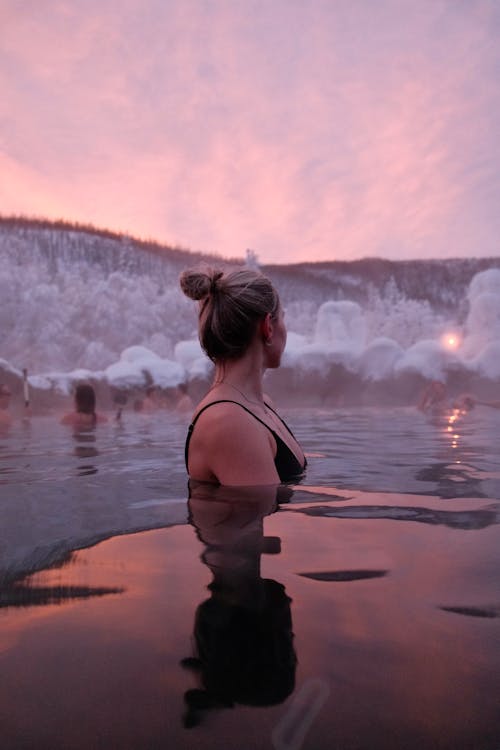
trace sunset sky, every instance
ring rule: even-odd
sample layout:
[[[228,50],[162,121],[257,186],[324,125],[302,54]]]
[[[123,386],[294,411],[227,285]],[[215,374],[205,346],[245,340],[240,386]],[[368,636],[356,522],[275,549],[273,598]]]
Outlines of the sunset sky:
[[[500,2],[496,0],[81,0],[0,0],[0,213],[75,220],[197,250],[238,257],[251,247],[263,262],[351,259],[377,255],[393,259],[500,255]]]

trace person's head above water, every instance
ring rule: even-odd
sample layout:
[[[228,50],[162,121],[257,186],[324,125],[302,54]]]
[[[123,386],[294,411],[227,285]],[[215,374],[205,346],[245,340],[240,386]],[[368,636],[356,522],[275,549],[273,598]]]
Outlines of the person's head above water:
[[[278,318],[280,310],[280,300],[277,292],[269,279],[260,273],[249,269],[236,270],[225,273],[219,270],[195,268],[184,271],[180,278],[180,286],[185,295],[200,302],[199,315],[199,336],[201,345],[208,356],[215,363],[240,358],[247,350],[255,335],[258,325],[269,314],[274,321]]]
[[[213,383],[196,408],[188,433],[185,446],[185,462],[191,480],[234,486],[273,486],[286,481],[294,481],[303,473],[306,462],[302,450],[291,432],[277,413],[263,390],[263,377],[265,370],[279,368],[288,335],[278,294],[270,280],[257,271],[246,269],[225,272],[209,269],[189,269],[180,276],[180,286],[188,297],[199,302],[199,339],[202,347],[215,366]]]
[[[92,386],[88,384],[79,384],[76,388],[74,397],[75,401],[76,411],[80,413],[89,414],[95,414],[96,399],[95,392]]]

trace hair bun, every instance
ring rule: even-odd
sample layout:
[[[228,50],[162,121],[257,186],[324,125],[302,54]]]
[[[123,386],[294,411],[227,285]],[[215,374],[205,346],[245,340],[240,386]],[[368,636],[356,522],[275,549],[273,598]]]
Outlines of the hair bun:
[[[217,291],[219,291],[219,287],[218,283],[219,279],[221,279],[223,275],[223,271],[217,271],[219,272],[214,272],[212,275],[210,286],[210,293],[213,294]]]
[[[215,271],[211,269],[189,269],[182,273],[179,280],[181,289],[186,296],[194,300],[199,300],[203,299],[216,290],[217,282],[224,274],[220,271]]]

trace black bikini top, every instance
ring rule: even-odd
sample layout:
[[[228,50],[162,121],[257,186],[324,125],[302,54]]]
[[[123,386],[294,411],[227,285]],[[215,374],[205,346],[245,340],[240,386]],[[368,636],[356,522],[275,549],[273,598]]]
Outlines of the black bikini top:
[[[220,403],[235,403],[252,416],[270,431],[276,442],[277,448],[274,460],[275,466],[281,482],[288,482],[298,478],[302,475],[308,462],[304,458],[304,465],[300,463],[295,455],[279,435],[261,419],[250,410],[239,402],[227,399],[221,399],[210,403],[206,405],[198,412],[193,421],[189,426],[185,446],[185,459],[186,469],[189,474],[188,465],[188,453],[191,436],[196,423],[202,413],[212,405]],[[269,409],[278,417],[292,437],[295,438],[292,432],[281,417],[267,404],[264,405]]]

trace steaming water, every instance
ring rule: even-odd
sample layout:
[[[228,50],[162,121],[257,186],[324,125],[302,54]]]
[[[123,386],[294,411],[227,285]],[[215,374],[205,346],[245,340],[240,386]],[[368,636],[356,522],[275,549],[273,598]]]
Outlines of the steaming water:
[[[179,293],[178,272],[201,258],[185,252],[141,246],[126,237],[121,240],[96,233],[0,222],[0,377],[20,389],[21,369],[29,369],[34,406],[48,403],[44,396],[68,393],[76,380],[90,379],[101,388],[101,398],[107,398],[107,388],[137,388],[153,382],[165,389],[182,381],[195,383],[209,377],[209,367],[196,339],[195,306]],[[271,267],[264,269],[276,283],[285,307],[289,336],[281,373],[269,373],[269,389],[275,394],[290,393],[296,403],[377,403],[414,404],[415,388],[432,379],[447,381],[455,392],[474,388],[498,390],[500,375],[500,259],[485,261],[453,261],[391,264],[381,261],[363,261],[347,270],[340,264],[305,264],[295,267]]]
[[[366,750],[394,748],[497,748],[500,738],[498,714],[500,600],[498,596],[500,461],[498,454],[500,412],[480,407],[450,423],[451,412],[430,419],[411,408],[297,409],[284,413],[309,455],[307,476],[281,510],[259,521],[247,492],[230,511],[210,500],[207,512],[193,514],[198,536],[188,522],[186,477],[181,459],[187,420],[166,411],[147,417],[126,412],[122,426],[112,422],[76,436],[48,416],[17,423],[0,437],[0,631],[2,746],[14,750],[29,747],[60,749],[114,747],[137,750],[160,747],[331,748]],[[261,686],[259,700],[233,696],[234,707],[213,706],[213,685],[235,681],[229,664],[261,664],[256,642],[237,644],[227,635],[213,642],[216,656],[211,669],[200,674],[179,665],[183,658],[197,655],[194,639],[195,615],[210,612],[225,584],[244,597],[246,618],[268,612],[260,627],[272,644],[274,702]],[[194,689],[191,699],[206,707],[187,711],[185,693]],[[220,588],[206,589],[213,576]]]

